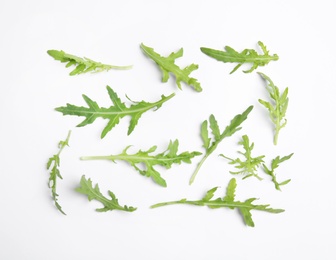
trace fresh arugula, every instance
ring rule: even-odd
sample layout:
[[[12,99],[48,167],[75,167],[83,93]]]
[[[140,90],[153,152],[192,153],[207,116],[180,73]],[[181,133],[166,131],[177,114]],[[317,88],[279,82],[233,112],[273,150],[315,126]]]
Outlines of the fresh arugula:
[[[67,137],[64,141],[60,141],[58,145],[59,150],[58,153],[49,158],[47,164],[47,170],[50,170],[50,173],[48,185],[51,190],[51,194],[55,205],[58,210],[63,214],[66,215],[65,213],[58,202],[57,185],[57,180],[58,178],[63,179],[60,173],[59,166],[60,168],[60,155],[63,150],[66,146],[69,146],[69,140],[71,133],[71,131],[69,131]]]
[[[132,68],[132,66],[116,66],[112,65],[104,64],[100,62],[97,62],[86,57],[82,58],[63,52],[65,51],[59,50],[48,50],[47,53],[56,60],[57,60],[63,63],[67,63],[66,68],[73,66],[73,65],[76,66],[74,70],[71,71],[69,75],[72,76],[90,72],[96,72],[107,71],[113,69],[126,70]]]
[[[226,190],[226,195],[222,198],[212,199],[215,193],[219,187],[215,187],[207,191],[206,195],[200,200],[192,200],[182,199],[177,201],[163,202],[152,205],[151,208],[155,208],[163,206],[171,205],[176,204],[186,204],[198,206],[206,206],[212,209],[223,208],[235,209],[236,207],[242,215],[244,221],[247,226],[254,227],[254,223],[252,217],[251,210],[256,210],[263,211],[271,213],[280,213],[285,211],[283,209],[279,209],[269,208],[270,204],[258,205],[252,204],[257,198],[250,198],[242,202],[235,199],[235,193],[237,185],[235,178],[232,178],[229,183]]]
[[[225,51],[210,49],[212,48],[201,47],[201,51],[205,54],[219,61],[226,62],[234,63],[238,63],[230,73],[231,74],[237,70],[240,66],[246,63],[251,63],[252,65],[250,69],[243,72],[248,73],[253,71],[259,67],[259,66],[263,66],[267,65],[271,61],[275,61],[279,59],[278,54],[271,55],[264,44],[259,40],[258,44],[263,52],[263,54],[258,54],[258,52],[253,49],[245,49],[240,53],[228,46],[225,46]]]
[[[77,127],[81,127],[92,123],[98,118],[108,119],[109,121],[107,125],[103,130],[101,134],[101,138],[104,138],[109,131],[115,126],[119,123],[120,119],[126,116],[130,116],[131,119],[127,134],[130,135],[134,129],[143,113],[151,109],[157,110],[161,107],[163,103],[175,96],[175,93],[173,93],[167,97],[162,95],[160,100],[153,103],[149,103],[144,101],[136,102],[132,101],[133,104],[128,108],[119,98],[116,92],[114,92],[108,85],[107,88],[108,93],[113,105],[108,108],[99,107],[97,103],[85,95],[83,95],[83,98],[88,106],[89,107],[81,107],[70,104],[68,104],[64,107],[59,107],[54,110],[63,113],[63,115],[69,115],[82,116],[86,118],[84,121],[77,125]]]
[[[236,166],[234,167],[240,171],[230,171],[231,174],[241,174],[246,175],[242,178],[245,179],[252,176],[258,178],[256,179],[262,180],[262,178],[257,174],[257,170],[262,163],[264,163],[263,157],[264,158],[265,156],[263,155],[255,157],[252,157],[252,151],[254,147],[253,141],[250,145],[249,137],[247,135],[243,135],[241,140],[238,144],[242,145],[245,151],[245,152],[238,151],[238,153],[242,154],[245,158],[245,160],[241,160],[240,158],[232,159],[222,154],[219,155],[231,161],[228,163]]]
[[[90,201],[94,200],[98,201],[102,203],[104,207],[96,209],[96,211],[101,212],[105,212],[114,210],[118,210],[123,211],[132,212],[136,210],[136,208],[131,206],[121,206],[118,201],[118,200],[115,195],[112,191],[108,191],[109,198],[106,197],[102,194],[98,185],[93,186],[91,179],[86,179],[84,175],[83,175],[80,181],[80,187],[74,189],[78,192],[88,196],[88,200]]]
[[[280,191],[281,191],[280,185],[281,186],[288,184],[288,183],[292,180],[288,179],[279,183],[276,176],[275,169],[279,167],[279,164],[285,161],[290,159],[294,153],[292,153],[290,154],[282,157],[278,156],[272,160],[270,170],[264,163],[263,165],[263,169],[265,173],[272,177],[272,181],[274,184],[276,189]]]
[[[149,155],[157,150],[157,146],[153,146],[146,151],[139,150],[137,153],[132,154],[128,154],[127,151],[130,146],[126,147],[121,154],[116,155],[100,156],[89,156],[81,157],[82,160],[109,160],[114,162],[118,160],[126,161],[136,170],[142,175],[147,177],[151,177],[154,182],[164,187],[167,187],[166,181],[163,179],[158,171],[154,169],[154,165],[160,165],[168,169],[174,164],[191,163],[191,159],[202,154],[199,152],[194,151],[192,152],[184,152],[177,155],[179,143],[176,139],[173,143],[171,140],[167,148],[164,152],[154,155]],[[139,164],[144,165],[145,170],[138,166]]]
[[[140,46],[144,53],[154,61],[159,67],[163,73],[162,82],[167,82],[169,78],[169,73],[175,75],[177,87],[181,90],[181,82],[185,82],[188,85],[194,88],[194,91],[201,92],[202,90],[200,83],[194,78],[189,77],[190,73],[195,70],[198,69],[198,65],[192,64],[182,69],[177,65],[175,63],[175,59],[183,56],[183,47],[176,53],[172,52],[168,57],[163,57],[159,54],[155,52],[153,48],[147,46],[142,43]]]
[[[278,142],[278,138],[280,130],[287,124],[287,119],[285,118],[288,106],[289,101],[288,94],[288,89],[287,87],[281,95],[279,88],[275,86],[273,82],[269,77],[264,74],[260,72],[257,73],[262,77],[262,78],[268,82],[267,90],[272,101],[270,102],[265,101],[259,98],[259,102],[269,111],[269,115],[273,124],[275,128],[275,132],[273,142],[276,146]]]
[[[214,152],[218,145],[224,138],[232,136],[233,134],[241,129],[240,125],[246,120],[248,115],[252,110],[254,106],[250,106],[241,114],[236,115],[231,121],[229,125],[225,128],[223,132],[221,133],[217,122],[213,114],[209,116],[209,122],[206,120],[202,123],[201,128],[201,135],[203,142],[203,146],[206,151],[204,156],[200,162],[199,162],[197,167],[190,180],[189,184],[192,184],[201,167],[208,157]],[[209,138],[208,127],[208,123],[212,132],[213,138]]]

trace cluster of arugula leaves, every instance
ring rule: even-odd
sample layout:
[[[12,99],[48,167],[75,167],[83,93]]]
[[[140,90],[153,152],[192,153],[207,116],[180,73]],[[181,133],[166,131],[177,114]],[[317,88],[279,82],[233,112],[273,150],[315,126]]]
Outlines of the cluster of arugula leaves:
[[[206,160],[217,148],[222,141],[242,129],[242,124],[253,109],[252,104],[245,111],[235,116],[222,132],[214,115],[210,115],[209,120],[204,120],[201,126],[201,136],[203,143],[204,153],[196,151],[178,153],[179,140],[170,141],[166,150],[153,156],[158,146],[154,145],[147,150],[141,150],[132,154],[128,153],[129,145],[119,154],[100,156],[83,156],[80,160],[108,160],[115,162],[119,160],[127,162],[142,175],[150,178],[157,184],[163,187],[167,187],[167,183],[162,177],[160,172],[153,167],[159,165],[169,169],[173,164],[190,163],[194,157],[203,155],[190,179],[189,184],[193,183],[202,166]],[[69,103],[64,106],[54,109],[64,115],[72,115],[86,118],[76,127],[81,127],[93,123],[98,117],[109,121],[101,134],[101,138],[105,137],[120,121],[125,116],[131,117],[127,134],[129,135],[133,132],[142,114],[152,109],[157,110],[167,101],[174,97],[175,93],[166,96],[162,95],[158,101],[151,103],[144,101],[136,102],[129,100],[132,104],[128,106],[120,100],[116,92],[107,86],[107,91],[113,105],[106,108],[100,106],[86,95],[82,95],[88,107],[77,106]],[[237,185],[236,179],[232,178],[227,186],[226,195],[222,198],[212,199],[218,187],[211,188],[201,200],[191,200],[183,199],[175,201],[157,203],[150,207],[155,208],[175,204],[184,204],[200,206],[206,206],[213,209],[225,207],[231,209],[237,208],[240,212],[246,225],[253,227],[254,223],[252,219],[251,210],[256,210],[274,213],[282,213],[284,209],[272,209],[269,204],[252,204],[257,199],[251,198],[241,201],[235,200],[235,193]],[[243,135],[241,141],[237,144],[242,145],[244,152],[238,151],[244,158],[233,159],[220,153],[225,159],[229,160],[229,164],[235,165],[236,171],[230,171],[231,174],[243,175],[245,179],[252,176],[262,180],[256,171],[261,167],[274,184],[276,190],[280,190],[280,186],[286,185],[291,179],[279,182],[275,170],[283,162],[290,159],[294,153],[282,157],[278,156],[272,160],[270,168],[266,166],[263,155],[253,157],[252,152],[254,145],[247,135]],[[191,72],[198,69],[198,64],[192,64],[182,69],[175,63],[176,59],[183,56],[183,48],[165,57],[154,51],[154,49],[141,43],[140,47],[144,54],[156,63],[162,72],[162,82],[167,82],[170,74],[174,75],[177,87],[182,90],[181,82],[191,87],[197,92],[203,91],[201,85],[196,78],[190,77]],[[277,54],[271,55],[264,44],[259,40],[258,44],[263,53],[259,54],[256,50],[248,49],[239,52],[230,47],[226,46],[224,51],[201,47],[200,50],[205,54],[219,61],[237,64],[230,73],[231,74],[238,70],[243,64],[251,64],[251,68],[243,72],[250,73],[260,66],[265,66],[271,61],[275,61],[279,58]],[[286,125],[287,121],[285,117],[288,105],[288,87],[282,94],[269,77],[259,71],[258,74],[268,83],[267,90],[271,100],[267,101],[259,99],[259,103],[267,109],[271,120],[274,125],[274,146],[278,143],[279,131]],[[66,68],[75,65],[75,69],[70,72],[70,76],[91,72],[107,71],[111,69],[129,69],[133,66],[118,66],[105,64],[86,58],[81,58],[63,51],[49,50],[47,53],[56,60],[66,63]],[[103,204],[103,208],[96,209],[100,212],[118,210],[130,212],[135,211],[135,207],[119,204],[118,199],[112,191],[108,191],[108,198],[102,194],[98,185],[93,185],[92,181],[83,175],[80,181],[80,185],[75,191],[86,195],[89,201],[96,200]],[[57,178],[62,179],[59,168],[60,164],[60,154],[64,148],[69,145],[70,131],[65,141],[60,141],[58,153],[49,158],[46,169],[50,170],[49,185],[56,208],[62,213],[65,214],[58,202],[58,195],[56,190]]]

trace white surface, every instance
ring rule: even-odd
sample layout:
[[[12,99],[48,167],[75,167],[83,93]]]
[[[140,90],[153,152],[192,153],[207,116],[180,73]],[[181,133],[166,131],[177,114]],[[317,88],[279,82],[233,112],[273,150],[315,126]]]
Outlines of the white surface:
[[[0,233],[0,259],[49,259],[116,259],[120,260],[139,259],[155,260],[188,259],[240,259],[277,260],[284,259],[327,260],[336,259],[335,246],[336,226],[334,133],[336,81],[335,52],[336,41],[334,35],[336,1],[331,1],[201,1],[12,1],[2,0],[0,4],[1,59],[0,68],[0,144],[0,200],[1,210]],[[200,199],[205,191],[215,186],[221,186],[217,195],[221,196],[231,176],[228,171],[233,169],[216,154],[223,153],[234,156],[237,149],[237,142],[242,134],[248,134],[255,143],[255,155],[265,154],[269,160],[277,155],[295,154],[292,159],[279,167],[279,179],[293,179],[281,192],[277,192],[268,178],[261,182],[253,179],[242,181],[238,177],[237,198],[259,197],[259,203],[270,203],[273,207],[286,209],[285,213],[275,215],[261,212],[252,212],[256,228],[246,227],[237,211],[177,205],[150,210],[149,206],[155,203],[183,198]],[[141,176],[125,163],[85,162],[79,160],[79,156],[118,153],[126,146],[132,144],[135,150],[157,145],[161,152],[171,139],[180,139],[180,151],[203,150],[199,132],[201,122],[213,112],[222,130],[235,114],[241,113],[248,105],[255,105],[254,109],[240,132],[223,142],[203,166],[194,184],[189,187],[188,182],[199,158],[190,165],[177,165],[168,170],[159,168],[168,184],[166,190]],[[226,44],[238,50],[257,47],[258,40],[263,41],[272,53],[278,53],[280,60],[258,69],[271,77],[280,89],[289,88],[288,124],[280,134],[278,147],[272,146],[272,131],[265,111],[256,100],[267,97],[264,83],[256,73],[244,74],[240,70],[229,76],[234,65],[217,62],[198,51],[201,46],[222,49]],[[99,135],[107,121],[99,120],[83,128],[75,128],[82,118],[61,115],[52,109],[67,103],[84,104],[81,95],[86,94],[101,105],[110,105],[105,85],[111,86],[126,103],[125,93],[133,100],[155,101],[163,94],[176,93],[176,97],[154,112],[150,111],[143,115],[131,136],[126,135],[129,118],[125,118],[101,141]],[[155,64],[143,55],[139,47],[141,42],[153,47],[157,52],[167,55],[183,46],[185,55],[176,61],[182,67],[194,62],[201,66],[190,75],[199,79],[205,91],[198,94],[182,83],[183,91],[177,90],[173,76],[168,83],[161,83],[161,75]],[[61,49],[70,53],[117,65],[135,65],[131,71],[116,71],[72,77],[68,76],[69,70],[46,54],[47,49]],[[116,193],[120,203],[139,207],[134,213],[116,212],[98,213],[93,210],[101,204],[87,201],[86,197],[74,192],[83,173],[99,184],[103,193],[109,189]],[[69,129],[73,130],[69,146],[61,155],[61,172],[64,178],[58,185],[59,201],[68,216],[61,215],[53,205],[47,185],[48,174],[45,168],[47,159],[56,152],[58,141],[64,139]]]

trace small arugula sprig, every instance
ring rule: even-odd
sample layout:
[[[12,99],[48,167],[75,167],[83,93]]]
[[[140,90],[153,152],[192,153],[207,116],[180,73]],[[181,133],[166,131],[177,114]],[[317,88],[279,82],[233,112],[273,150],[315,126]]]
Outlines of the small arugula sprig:
[[[77,125],[77,127],[81,127],[92,123],[98,118],[108,119],[109,121],[107,125],[103,130],[101,134],[101,138],[104,138],[109,131],[115,126],[119,123],[120,119],[126,116],[130,116],[131,119],[127,134],[130,135],[134,129],[138,122],[142,114],[151,109],[157,110],[161,107],[163,103],[175,96],[175,93],[173,93],[167,97],[163,95],[161,96],[161,100],[153,103],[149,103],[144,101],[137,102],[131,101],[133,104],[128,108],[119,98],[116,92],[114,92],[108,85],[107,87],[108,93],[113,105],[108,108],[99,107],[97,103],[85,95],[82,95],[88,107],[81,107],[69,104],[65,107],[59,107],[54,110],[60,112],[64,115],[69,115],[82,116],[86,118],[84,121]]]
[[[267,204],[261,205],[256,205],[252,203],[257,199],[255,198],[250,198],[242,202],[235,199],[235,191],[237,186],[236,179],[232,178],[229,183],[227,187],[226,194],[223,198],[212,199],[214,195],[218,188],[219,187],[215,187],[207,191],[206,195],[200,200],[194,200],[196,201],[191,200],[183,199],[177,201],[163,202],[152,205],[151,208],[155,208],[163,206],[171,205],[176,204],[186,204],[198,206],[207,206],[212,209],[223,208],[235,209],[236,208],[239,210],[243,217],[244,222],[247,226],[254,227],[254,223],[252,217],[251,210],[256,210],[263,211],[271,213],[280,213],[285,211],[282,209],[275,209],[268,207],[271,205]]]
[[[154,182],[164,187],[167,187],[166,181],[163,179],[158,171],[154,169],[154,165],[160,165],[168,169],[174,164],[191,163],[191,159],[197,156],[202,154],[196,151],[190,152],[185,152],[177,154],[179,144],[178,140],[173,141],[175,142],[170,141],[169,145],[165,151],[156,155],[149,155],[157,150],[157,146],[153,146],[146,151],[139,150],[137,153],[132,154],[128,154],[127,151],[130,146],[126,147],[121,154],[116,155],[100,156],[85,156],[80,158],[83,160],[109,160],[113,162],[120,160],[128,162],[134,169],[138,171],[141,175],[152,178]],[[141,169],[136,165],[141,164],[145,166],[145,169]]]
[[[175,59],[183,56],[183,47],[176,53],[172,52],[168,57],[163,57],[159,54],[155,52],[153,48],[147,46],[142,43],[140,46],[144,53],[154,61],[159,67],[163,73],[162,82],[167,82],[169,78],[169,73],[175,75],[177,87],[181,90],[181,82],[184,82],[188,85],[194,88],[194,91],[201,92],[202,90],[200,83],[194,78],[189,77],[190,73],[198,68],[198,64],[192,64],[182,69],[177,65],[175,63]]]
[[[273,82],[269,77],[264,74],[260,72],[257,73],[262,77],[262,78],[268,82],[267,89],[268,92],[271,99],[272,99],[272,103],[265,101],[261,99],[258,100],[264,107],[268,109],[271,120],[274,125],[275,129],[274,139],[273,142],[276,146],[278,142],[278,138],[280,130],[287,124],[287,119],[285,118],[289,100],[288,95],[288,89],[287,87],[281,95],[279,89]]]
[[[88,196],[88,200],[90,201],[94,200],[98,201],[102,203],[104,207],[96,209],[96,211],[101,212],[105,212],[109,211],[116,210],[131,212],[135,211],[137,208],[130,206],[121,206],[118,201],[118,200],[115,195],[112,191],[108,191],[108,195],[109,195],[111,199],[108,198],[103,195],[100,190],[98,184],[96,184],[93,188],[93,185],[91,179],[86,179],[84,175],[83,175],[80,181],[80,187],[74,189],[78,192]]]
[[[276,189],[280,191],[281,191],[280,186],[282,186],[288,184],[291,180],[292,179],[288,179],[279,183],[277,180],[276,176],[275,169],[278,168],[279,164],[285,161],[290,159],[294,153],[292,153],[290,154],[282,157],[278,156],[272,160],[270,170],[264,163],[263,165],[263,169],[265,173],[272,177],[272,181],[274,184]]]
[[[203,146],[206,151],[204,156],[198,164],[196,169],[190,179],[189,184],[193,183],[201,167],[206,160],[215,150],[221,141],[225,138],[233,135],[233,134],[241,129],[240,125],[246,120],[248,115],[252,110],[254,106],[250,106],[241,114],[236,115],[222,133],[221,133],[217,122],[213,114],[209,116],[209,122],[206,120],[202,122],[201,129],[201,135],[203,142]],[[209,137],[208,128],[208,123],[212,131],[213,139]]]
[[[230,171],[231,174],[242,174],[246,175],[242,178],[245,179],[252,176],[258,178],[256,179],[262,180],[262,178],[257,174],[257,170],[262,163],[264,163],[264,162],[263,158],[266,156],[262,155],[257,157],[252,157],[252,151],[254,147],[253,141],[250,145],[249,137],[247,135],[243,135],[241,140],[238,144],[242,145],[245,151],[245,152],[238,151],[238,153],[242,154],[245,158],[244,162],[240,158],[232,159],[222,154],[219,155],[223,157],[230,161],[229,164],[237,165],[234,167],[240,170],[238,171]]]
[[[132,66],[117,66],[105,64],[98,62],[95,61],[85,57],[81,58],[71,54],[69,54],[61,50],[48,50],[47,53],[56,60],[58,60],[62,62],[63,63],[67,63],[66,68],[73,66],[73,65],[77,67],[68,74],[72,76],[90,72],[96,72],[107,71],[113,69],[126,70],[132,68]]]
[[[58,145],[59,150],[58,153],[49,158],[47,164],[47,170],[50,170],[50,173],[48,185],[51,190],[51,194],[55,205],[58,210],[63,214],[66,215],[65,213],[58,202],[57,185],[57,180],[58,178],[63,179],[60,173],[59,166],[60,168],[60,155],[63,150],[66,146],[69,146],[69,140],[71,133],[71,131],[69,131],[67,137],[64,141],[60,141]]]
[[[231,74],[237,70],[240,66],[246,63],[252,63],[251,69],[242,72],[249,73],[253,71],[259,67],[257,66],[263,66],[267,65],[271,61],[275,61],[279,59],[278,54],[271,55],[264,44],[259,40],[258,44],[263,52],[263,54],[258,54],[258,52],[253,49],[245,49],[240,53],[228,46],[225,46],[225,51],[211,49],[209,48],[201,47],[201,51],[205,54],[219,61],[226,62],[234,63],[238,63],[230,73]]]

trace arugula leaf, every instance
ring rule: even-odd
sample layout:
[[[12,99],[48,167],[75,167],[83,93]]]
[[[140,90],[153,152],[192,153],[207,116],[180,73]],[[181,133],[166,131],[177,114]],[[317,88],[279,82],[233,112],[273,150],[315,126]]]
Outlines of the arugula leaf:
[[[78,57],[74,55],[68,54],[61,50],[60,51],[56,50],[48,50],[47,53],[56,60],[57,60],[63,63],[67,63],[65,68],[67,68],[74,65],[77,67],[75,69],[71,71],[69,75],[72,76],[81,74],[89,72],[96,72],[107,71],[111,69],[117,69],[124,70],[132,68],[132,66],[117,66],[105,64],[100,63],[85,57],[83,58]]]
[[[209,138],[208,129],[208,121],[205,120],[202,124],[201,127],[201,135],[203,142],[203,147],[206,149],[208,149],[209,146],[211,141],[211,138]]]
[[[118,160],[126,161],[136,170],[142,175],[147,177],[151,177],[153,181],[162,186],[165,187],[167,186],[166,181],[163,179],[158,171],[154,169],[154,165],[160,165],[168,169],[174,164],[191,163],[191,159],[197,156],[202,154],[196,151],[192,152],[185,152],[177,154],[179,144],[178,140],[173,141],[175,142],[170,141],[169,145],[165,151],[156,155],[151,155],[149,154],[155,152],[157,147],[153,146],[146,151],[139,150],[137,153],[132,154],[128,154],[127,151],[130,146],[126,147],[121,154],[116,155],[100,156],[85,156],[80,158],[83,160],[110,160],[114,162]],[[142,170],[138,165],[140,164],[146,167]]]
[[[189,182],[189,184],[192,184],[201,167],[208,157],[214,152],[218,145],[224,138],[232,136],[233,134],[241,129],[240,125],[246,120],[248,115],[252,110],[254,106],[250,106],[241,114],[236,115],[231,121],[229,125],[225,128],[222,134],[221,134],[216,120],[214,115],[210,115],[209,120],[210,127],[212,131],[214,139],[211,143],[211,139],[208,135],[208,131],[207,127],[209,122],[206,120],[202,123],[201,128],[201,135],[203,142],[203,146],[206,151],[204,156],[198,165]]]
[[[49,158],[47,164],[47,170],[50,170],[50,173],[48,185],[51,190],[51,194],[54,201],[54,203],[56,207],[62,214],[66,215],[65,213],[58,202],[57,185],[57,180],[58,178],[63,179],[60,173],[59,166],[60,168],[60,155],[63,149],[67,146],[69,146],[69,140],[71,133],[71,131],[69,131],[67,137],[64,141],[60,141],[58,145],[59,150],[58,153]]]
[[[257,199],[255,198],[250,198],[242,202],[235,199],[235,192],[237,184],[235,178],[232,178],[229,183],[227,187],[226,194],[223,198],[212,199],[217,189],[217,187],[210,189],[206,194],[201,200],[192,200],[182,199],[177,201],[163,202],[152,205],[151,208],[155,208],[163,206],[171,205],[176,204],[186,204],[198,206],[206,206],[212,209],[221,208],[228,208],[233,209],[237,208],[242,215],[244,221],[247,226],[254,227],[255,225],[252,218],[251,210],[256,210],[263,211],[271,213],[280,213],[285,211],[282,209],[278,209],[270,208],[268,204],[260,205],[256,205],[252,203]]]
[[[65,107],[59,107],[54,110],[63,113],[63,115],[69,115],[82,116],[86,118],[84,121],[77,125],[77,127],[81,127],[92,123],[98,118],[108,119],[109,121],[105,128],[103,130],[101,134],[101,138],[104,138],[109,131],[115,126],[119,123],[120,119],[126,116],[130,116],[131,118],[130,124],[128,130],[128,135],[130,135],[134,129],[138,122],[138,121],[142,114],[151,109],[157,110],[161,107],[163,103],[175,96],[175,92],[167,97],[162,95],[160,100],[153,103],[149,103],[144,101],[136,102],[132,101],[133,103],[129,108],[122,102],[114,91],[107,85],[107,90],[111,100],[114,106],[107,108],[99,107],[97,103],[85,95],[83,95],[83,98],[89,107],[81,107],[69,104]]]
[[[272,101],[271,100],[272,103],[265,101],[261,99],[257,100],[267,109],[268,109],[271,120],[274,125],[275,129],[274,140],[273,139],[274,145],[276,145],[278,141],[279,131],[285,126],[287,122],[286,118],[285,118],[288,106],[289,99],[288,98],[288,89],[287,87],[281,95],[279,89],[273,82],[269,77],[264,74],[260,72],[257,73],[262,77],[262,78],[268,82],[267,90]]]
[[[108,194],[111,199],[108,198],[103,195],[100,190],[98,184],[96,184],[93,188],[93,185],[91,179],[86,179],[84,175],[83,175],[80,181],[80,187],[74,189],[78,192],[88,196],[88,200],[90,201],[94,200],[98,201],[102,203],[104,207],[96,209],[96,211],[101,212],[105,212],[109,211],[116,210],[131,212],[135,211],[136,209],[135,207],[127,206],[121,206],[113,192],[109,191],[108,190]]]
[[[237,165],[234,167],[240,170],[238,171],[230,171],[231,174],[243,174],[246,176],[242,178],[245,179],[252,176],[253,176],[259,179],[259,180],[263,180],[262,179],[257,173],[257,169],[264,161],[263,162],[264,155],[256,157],[252,157],[251,153],[254,147],[254,143],[250,144],[248,135],[242,135],[242,140],[238,143],[243,146],[245,152],[242,152],[238,151],[238,153],[242,154],[245,158],[244,162],[240,158],[232,159],[222,154],[219,155],[231,161],[228,163],[230,164]]]
[[[219,61],[225,62],[235,63],[239,63],[235,67],[230,73],[231,74],[236,71],[239,67],[245,63],[253,63],[250,69],[243,72],[248,73],[253,71],[259,67],[257,66],[263,66],[267,65],[271,61],[275,61],[279,59],[278,54],[270,55],[269,56],[269,52],[264,44],[259,40],[258,44],[263,52],[263,54],[258,54],[258,52],[252,49],[245,49],[240,53],[228,46],[225,46],[225,51],[216,50],[208,48],[201,47],[201,51],[205,54]]]
[[[194,78],[189,77],[190,73],[195,70],[198,69],[198,65],[192,64],[182,69],[177,65],[175,63],[175,59],[183,56],[183,47],[176,53],[172,52],[168,57],[163,57],[159,54],[155,52],[153,48],[146,46],[142,43],[140,46],[144,53],[154,61],[159,67],[163,73],[162,82],[167,82],[169,78],[169,73],[175,75],[177,87],[181,90],[181,82],[185,82],[188,85],[194,88],[197,92],[201,92],[202,90],[200,83]]]
[[[280,186],[282,186],[287,184],[292,180],[288,179],[279,183],[277,180],[275,172],[274,172],[277,167],[278,169],[279,164],[285,161],[290,159],[294,153],[292,153],[288,155],[283,157],[278,156],[272,160],[270,169],[264,164],[263,163],[263,168],[264,172],[272,177],[272,181],[274,184],[276,189],[280,191],[281,191]]]

